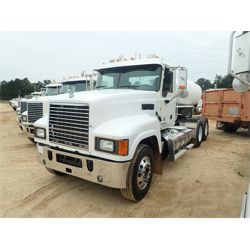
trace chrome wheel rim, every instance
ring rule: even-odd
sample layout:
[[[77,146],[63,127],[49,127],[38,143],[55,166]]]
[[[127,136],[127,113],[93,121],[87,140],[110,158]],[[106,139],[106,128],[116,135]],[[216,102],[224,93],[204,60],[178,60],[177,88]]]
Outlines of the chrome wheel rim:
[[[144,156],[141,161],[138,168],[137,177],[137,185],[140,190],[141,190],[145,189],[148,184],[148,183],[150,180],[152,172],[152,169],[150,159],[148,156]]]
[[[198,137],[199,143],[202,139],[202,126],[200,126],[199,129],[198,133]]]

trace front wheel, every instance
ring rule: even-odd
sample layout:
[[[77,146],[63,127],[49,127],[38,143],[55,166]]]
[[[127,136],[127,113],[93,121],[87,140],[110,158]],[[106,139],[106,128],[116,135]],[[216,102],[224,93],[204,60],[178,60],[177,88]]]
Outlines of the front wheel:
[[[29,141],[35,144],[36,142],[35,143],[34,138],[29,138],[28,136]]]
[[[154,159],[153,150],[149,146],[144,144],[140,144],[137,149],[130,165],[128,172],[126,188],[124,189],[120,189],[121,193],[123,197],[132,201],[139,201],[143,199],[147,193],[150,187],[152,179],[153,173],[153,169]]]
[[[55,175],[62,176],[66,174],[49,168],[45,167],[48,172]]]

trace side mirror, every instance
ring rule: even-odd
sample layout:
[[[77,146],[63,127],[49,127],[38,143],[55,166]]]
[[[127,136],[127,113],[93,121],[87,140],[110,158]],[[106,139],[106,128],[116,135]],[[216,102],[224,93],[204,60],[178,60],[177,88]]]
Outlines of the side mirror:
[[[178,88],[181,89],[186,89],[187,87],[187,69],[183,67],[182,67],[178,69]]]

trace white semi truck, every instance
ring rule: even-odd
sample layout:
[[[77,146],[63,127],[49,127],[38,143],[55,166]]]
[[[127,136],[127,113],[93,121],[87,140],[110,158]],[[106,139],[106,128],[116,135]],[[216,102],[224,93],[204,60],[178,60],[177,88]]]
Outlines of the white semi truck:
[[[65,79],[61,82],[57,84],[52,84],[58,86],[57,90],[51,88],[47,88],[44,96],[35,99],[27,100],[27,110],[22,113],[22,126],[28,138],[33,142],[34,136],[34,122],[46,115],[48,110],[47,106],[49,100],[59,98],[59,99],[63,97],[63,94],[84,91],[88,90],[91,88],[90,84],[93,77],[87,76],[80,77],[72,77]]]
[[[202,117],[188,118],[177,114],[178,99],[185,98],[191,93],[193,89],[187,89],[187,68],[170,66],[159,58],[153,58],[137,60],[125,60],[120,58],[97,69],[98,74],[96,90],[78,93],[60,100],[53,100],[49,102],[47,115],[35,122],[35,137],[40,161],[48,171],[54,174],[67,174],[110,187],[120,189],[122,196],[133,201],[138,201],[144,198],[150,187],[153,173],[162,174],[162,167],[161,162],[162,156],[167,156],[170,160],[175,161],[189,149],[200,146],[202,142],[208,135],[208,120]]]
[[[20,97],[16,98],[14,98],[10,100],[9,101],[10,106],[12,107],[15,112],[19,106],[19,103],[22,98]],[[43,95],[43,94],[42,90],[41,92],[33,92],[29,95],[24,98],[30,99],[34,97]]]
[[[25,115],[27,111],[27,102],[34,100],[38,100],[38,98],[41,98],[40,95],[34,95],[32,92],[31,94],[31,98],[24,98],[20,99],[18,103],[18,107],[16,110],[16,118],[18,125],[19,126],[21,130],[23,130],[22,115],[23,114]],[[50,83],[45,86],[42,92],[34,92],[37,93],[41,93],[43,97],[44,96],[47,97],[49,96],[58,95],[62,86],[62,84],[60,83]]]

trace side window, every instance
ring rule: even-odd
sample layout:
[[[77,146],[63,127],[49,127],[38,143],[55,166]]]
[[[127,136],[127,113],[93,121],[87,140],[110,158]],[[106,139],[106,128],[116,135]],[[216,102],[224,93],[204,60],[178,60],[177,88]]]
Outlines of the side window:
[[[164,76],[163,87],[162,91],[162,95],[163,97],[167,96],[168,91],[169,92],[173,92],[173,72],[169,71],[170,70],[165,69]]]

